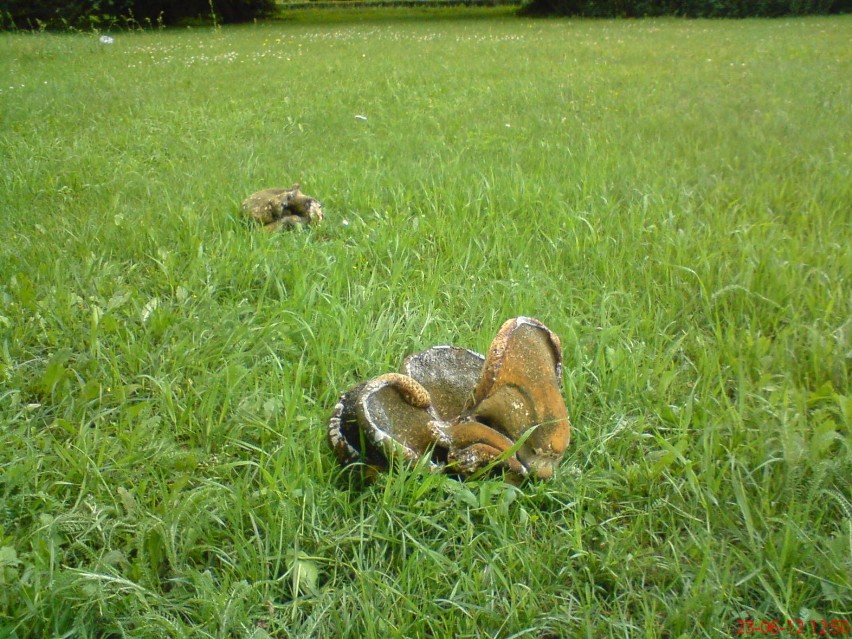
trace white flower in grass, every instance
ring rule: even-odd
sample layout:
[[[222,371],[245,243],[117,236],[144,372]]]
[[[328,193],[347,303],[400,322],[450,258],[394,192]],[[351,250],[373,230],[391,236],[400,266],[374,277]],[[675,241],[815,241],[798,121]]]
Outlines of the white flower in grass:
[[[114,38],[108,35],[101,35],[99,39],[100,44],[113,44],[115,40],[114,39]]]

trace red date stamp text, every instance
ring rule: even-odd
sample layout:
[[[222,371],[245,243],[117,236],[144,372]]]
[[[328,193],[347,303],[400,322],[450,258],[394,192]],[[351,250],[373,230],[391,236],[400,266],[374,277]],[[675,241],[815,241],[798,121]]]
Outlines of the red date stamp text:
[[[847,636],[852,634],[852,628],[849,620],[841,619],[821,619],[817,620],[789,619],[785,621],[774,620],[736,619],[734,625],[734,632],[735,636],[758,635],[785,635],[832,636]]]

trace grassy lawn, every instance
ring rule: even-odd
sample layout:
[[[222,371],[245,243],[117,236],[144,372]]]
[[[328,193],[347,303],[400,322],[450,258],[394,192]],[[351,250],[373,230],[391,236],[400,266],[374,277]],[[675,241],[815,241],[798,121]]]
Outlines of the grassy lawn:
[[[439,20],[379,9],[349,21],[310,12],[266,24],[114,34],[115,44],[100,45],[96,34],[0,34],[0,448],[0,637],[730,637],[753,622],[803,623],[808,636],[852,616],[852,449],[850,445],[852,103],[849,17],[761,21],[588,21],[515,19],[504,11],[445,11]],[[554,481],[515,487],[493,479],[465,483],[404,468],[362,488],[338,468],[325,440],[325,424],[339,393],[356,382],[395,369],[406,354],[445,342],[484,351],[502,321],[517,315],[536,316],[563,338],[565,392],[575,436]],[[239,219],[239,202],[255,189],[296,183],[325,204],[326,224],[303,233],[260,234]]]

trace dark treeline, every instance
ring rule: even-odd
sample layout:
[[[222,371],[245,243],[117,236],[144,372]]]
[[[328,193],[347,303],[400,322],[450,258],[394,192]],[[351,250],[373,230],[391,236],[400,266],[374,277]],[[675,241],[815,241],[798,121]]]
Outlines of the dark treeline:
[[[698,18],[702,17],[715,18],[776,17],[781,16],[838,13],[849,12],[852,8],[852,0],[533,0],[524,7],[523,13],[534,15],[564,15],[594,17],[645,17],[669,15]]]
[[[173,24],[182,20],[200,17],[225,22],[240,22],[275,13],[275,0],[0,0],[0,25],[6,28],[32,29],[44,27],[57,28],[65,27],[86,28],[116,24],[136,25]]]
[[[135,26],[170,25],[188,19],[200,18],[224,23],[246,21],[271,15],[276,12],[276,0],[0,0],[0,29],[81,28],[96,28],[116,25]],[[521,10],[521,14],[599,17],[645,17],[669,15],[686,17],[733,18],[840,13],[852,12],[852,0],[530,0]],[[488,0],[471,0],[474,5]],[[428,0],[415,3],[428,6]],[[496,4],[503,4],[505,0],[494,0]]]

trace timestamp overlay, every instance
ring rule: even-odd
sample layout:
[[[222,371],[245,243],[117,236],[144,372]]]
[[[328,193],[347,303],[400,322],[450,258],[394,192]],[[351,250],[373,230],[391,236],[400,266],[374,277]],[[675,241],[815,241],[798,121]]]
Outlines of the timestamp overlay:
[[[761,636],[774,635],[778,636],[782,635],[791,636],[799,635],[814,636],[839,637],[852,635],[852,625],[848,619],[835,618],[829,619],[785,619],[787,620],[742,618],[735,620],[733,627],[734,636],[756,635]]]

